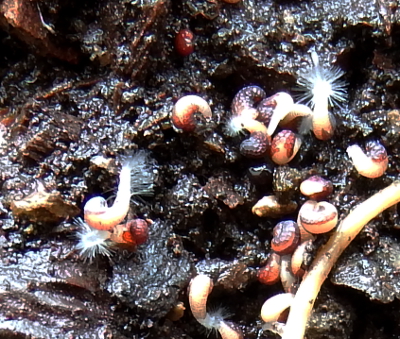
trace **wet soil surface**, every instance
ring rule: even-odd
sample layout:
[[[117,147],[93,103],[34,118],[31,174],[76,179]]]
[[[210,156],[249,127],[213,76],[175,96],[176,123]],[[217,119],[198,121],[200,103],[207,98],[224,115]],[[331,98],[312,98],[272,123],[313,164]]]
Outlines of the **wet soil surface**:
[[[216,308],[223,307],[248,339],[278,337],[261,329],[260,308],[267,298],[282,291],[280,284],[265,286],[257,281],[256,272],[268,259],[273,226],[282,219],[297,220],[296,213],[278,219],[258,217],[251,212],[252,206],[263,196],[273,194],[301,205],[306,199],[297,189],[301,179],[317,173],[332,181],[334,190],[329,200],[338,208],[340,220],[356,205],[399,178],[400,86],[400,15],[396,3],[384,0],[306,1],[243,0],[234,5],[217,0],[69,1],[3,0],[0,5],[0,121],[1,125],[0,166],[1,201],[0,218],[0,338],[207,338],[207,333],[196,321],[189,310],[187,288],[190,279],[198,273],[210,274],[216,284],[207,306]],[[307,334],[307,338],[393,338],[399,336],[400,252],[399,209],[395,206],[370,222],[343,255],[319,295]],[[242,87],[258,84],[269,96],[280,90],[293,93],[297,73],[309,66],[311,49],[317,51],[321,64],[336,65],[345,71],[349,100],[332,110],[338,123],[335,135],[330,141],[319,141],[311,134],[305,136],[298,155],[286,166],[276,166],[267,158],[251,159],[241,156],[239,148],[244,136],[230,137],[224,131],[233,97]],[[149,149],[156,174],[154,196],[132,201],[130,215],[153,220],[148,241],[133,252],[117,250],[110,259],[98,255],[93,262],[84,261],[76,250],[76,227],[72,218],[83,216],[83,205],[96,194],[112,199],[118,183],[118,161],[109,166],[100,166],[92,159],[99,155],[111,160],[134,149]],[[214,120],[197,133],[180,133],[172,128],[169,116],[176,101],[185,94],[197,94],[210,103]],[[349,145],[378,139],[386,148],[389,156],[389,168],[382,177],[375,179],[362,178],[354,169],[345,151]],[[187,56],[179,55],[173,40],[181,29],[190,29],[194,35],[194,52]]]

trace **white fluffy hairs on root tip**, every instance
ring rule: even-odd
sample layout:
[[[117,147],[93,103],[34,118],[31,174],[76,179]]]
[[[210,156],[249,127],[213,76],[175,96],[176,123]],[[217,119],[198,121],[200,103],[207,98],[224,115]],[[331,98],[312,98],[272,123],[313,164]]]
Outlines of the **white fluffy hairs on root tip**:
[[[112,251],[108,247],[107,241],[111,232],[98,230],[91,227],[84,221],[80,218],[76,218],[73,222],[78,228],[75,235],[78,240],[78,242],[74,248],[79,251],[79,255],[86,261],[92,262],[95,257],[100,254],[107,257],[111,257]]]
[[[225,319],[226,319],[232,315],[225,307],[219,306],[221,307],[213,307],[209,308],[209,310],[206,314],[206,318],[201,320],[197,320],[201,323],[200,324],[204,326],[208,334],[208,335],[212,332],[216,332],[220,328],[221,322],[225,321]]]
[[[236,116],[231,116],[227,121],[224,128],[224,132],[227,136],[234,137],[240,134],[241,134],[245,133],[245,129],[244,127],[246,118],[242,116],[238,115]]]
[[[153,195],[154,186],[154,182],[156,175],[156,165],[154,160],[150,156],[150,152],[143,150],[139,150],[137,151],[129,151],[124,155],[120,156],[120,161],[122,165],[122,168],[129,168],[131,175],[131,196],[137,195],[148,196]]]
[[[293,90],[299,92],[296,96],[299,102],[303,102],[308,105],[310,104],[312,108],[316,106],[318,102],[327,100],[330,106],[340,106],[340,103],[346,100],[347,98],[346,86],[348,85],[346,81],[340,79],[345,73],[343,70],[336,66],[324,66],[320,64],[317,52],[311,51],[311,57],[312,65],[308,69],[299,71],[297,81],[298,87]]]

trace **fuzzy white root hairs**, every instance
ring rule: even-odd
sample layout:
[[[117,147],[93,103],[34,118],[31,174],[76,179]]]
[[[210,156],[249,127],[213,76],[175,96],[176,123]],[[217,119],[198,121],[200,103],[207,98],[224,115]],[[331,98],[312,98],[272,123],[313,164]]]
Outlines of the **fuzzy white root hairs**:
[[[299,102],[304,102],[314,108],[320,102],[328,101],[330,106],[338,105],[341,102],[345,101],[347,97],[346,87],[347,83],[343,80],[338,80],[346,73],[338,67],[334,66],[326,68],[320,65],[317,53],[315,51],[311,53],[311,57],[313,66],[306,71],[299,73],[297,82],[300,87],[296,89],[303,94],[299,94]]]
[[[148,196],[153,194],[155,177],[154,160],[150,158],[149,153],[143,150],[141,150],[129,155],[124,157],[122,167],[129,168],[131,175],[131,195],[139,195]]]
[[[346,82],[340,79],[345,73],[337,67],[324,67],[319,64],[318,54],[313,51],[311,55],[313,66],[305,72],[300,72],[297,82],[301,87],[296,89],[302,93],[299,97],[300,102],[305,101],[313,107],[312,122],[312,129],[317,139],[327,141],[333,137],[336,123],[334,117],[329,111],[329,106],[337,105],[346,99],[347,95],[345,90]],[[309,121],[305,120],[301,130],[305,132]]]
[[[230,136],[233,137],[242,133],[244,133],[245,129],[246,119],[250,119],[245,116],[241,116],[240,115],[236,116],[232,116],[229,120],[225,127],[225,133]]]
[[[206,307],[208,296],[211,292],[213,288],[213,283],[210,277],[203,274],[199,274],[191,280],[189,287],[189,303],[193,315],[199,323],[209,330],[214,330],[218,331],[223,339],[242,339],[243,337],[241,331],[235,329],[233,324],[224,321],[225,313],[223,309],[216,310],[215,312],[207,312],[207,307]]]
[[[89,225],[80,218],[74,219],[74,224],[79,227],[78,232],[77,230],[76,235],[78,242],[75,247],[79,251],[79,255],[86,261],[92,262],[95,257],[99,254],[105,256],[110,257],[112,253],[108,248],[107,241],[110,237],[111,233],[107,231],[103,231],[91,228]]]
[[[119,177],[119,182],[117,192],[113,204],[109,207],[105,199],[101,196],[91,198],[84,206],[84,221],[91,227],[100,230],[110,231],[125,218],[129,210],[131,197],[134,195],[151,195],[153,191],[155,173],[154,164],[145,151],[139,151],[124,157]]]

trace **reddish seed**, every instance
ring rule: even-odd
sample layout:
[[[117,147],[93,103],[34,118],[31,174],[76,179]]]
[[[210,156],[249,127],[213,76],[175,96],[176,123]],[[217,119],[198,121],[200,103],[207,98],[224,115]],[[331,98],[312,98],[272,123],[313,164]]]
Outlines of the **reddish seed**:
[[[128,221],[126,225],[130,230],[131,234],[137,245],[140,245],[146,242],[148,238],[148,225],[146,221],[142,219],[135,219]]]
[[[298,151],[301,145],[301,139],[293,132],[289,130],[282,130],[273,137],[271,144],[271,158],[276,164],[280,165],[284,165],[291,161],[294,157]]]
[[[212,112],[210,107],[206,101],[202,98],[196,95],[187,95],[180,98],[175,104],[171,113],[171,121],[175,129],[180,132],[196,132],[197,125],[204,122],[209,122],[212,118]],[[200,123],[199,118],[203,119]]]
[[[180,55],[184,57],[190,55],[194,50],[194,36],[193,32],[189,29],[181,29],[178,33],[175,38],[175,47],[177,51]]]
[[[296,222],[288,220],[289,221],[284,221],[280,222],[274,227],[273,232],[273,238],[271,241],[271,247],[277,254],[282,255],[293,253],[299,242],[300,238],[300,231],[298,226]]]
[[[268,259],[266,265],[258,270],[257,275],[258,280],[263,284],[270,285],[274,284],[278,282],[280,278],[280,266],[281,258],[278,254],[274,253],[272,253]]]
[[[248,117],[255,118],[257,117],[258,113],[255,107],[266,95],[264,90],[258,86],[248,86],[239,90],[235,96],[232,102],[231,106],[231,110],[233,115],[244,115]]]
[[[333,185],[331,181],[323,178],[321,176],[315,175],[310,177],[301,183],[300,188],[301,193],[306,196],[313,200],[321,200],[325,199],[332,193],[333,189]]]
[[[122,234],[122,238],[125,242],[127,244],[134,247],[136,244],[135,238],[132,236],[131,232],[125,232]]]

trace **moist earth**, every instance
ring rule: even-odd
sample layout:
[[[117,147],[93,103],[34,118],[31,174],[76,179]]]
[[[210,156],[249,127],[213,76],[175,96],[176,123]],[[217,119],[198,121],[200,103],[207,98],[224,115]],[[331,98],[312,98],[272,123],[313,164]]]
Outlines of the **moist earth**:
[[[296,220],[296,213],[277,219],[256,217],[250,210],[264,195],[275,194],[300,206],[306,200],[297,189],[302,179],[317,173],[332,181],[335,190],[329,199],[337,208],[341,219],[356,205],[399,178],[400,86],[400,15],[396,3],[384,0],[302,1],[243,0],[234,5],[217,0],[67,1],[3,0],[0,4],[0,143],[0,226],[0,338],[207,338],[207,332],[196,321],[189,310],[187,288],[190,279],[198,273],[209,274],[216,283],[207,305],[211,308],[223,307],[247,339],[278,337],[270,332],[263,332],[259,309],[266,299],[282,291],[280,284],[265,286],[257,281],[256,270],[267,262],[273,226],[284,219]],[[394,206],[371,221],[342,256],[320,293],[307,332],[307,338],[392,338],[400,335],[398,310],[400,253],[398,208]],[[295,93],[296,74],[309,67],[311,50],[317,51],[322,64],[333,64],[344,70],[348,93],[347,101],[332,110],[337,122],[336,134],[330,141],[320,142],[311,134],[305,136],[298,155],[286,166],[276,166],[268,159],[248,159],[239,154],[239,148],[244,136],[229,137],[225,131],[233,96],[244,86],[259,85],[270,95],[280,91]],[[156,164],[155,196],[133,200],[130,215],[153,220],[148,241],[134,252],[118,251],[109,259],[99,256],[91,263],[83,260],[74,248],[76,244],[74,217],[81,217],[84,203],[95,194],[112,200],[118,181],[118,164],[100,165],[93,160],[96,155],[112,160],[134,149],[148,149]],[[172,128],[169,116],[176,101],[185,94],[198,94],[211,105],[214,119],[197,133],[180,133]],[[347,146],[377,139],[387,148],[390,164],[386,174],[376,179],[362,178],[354,169],[346,153]],[[174,40],[180,29],[190,29],[194,34],[194,52],[183,58],[175,48]]]

